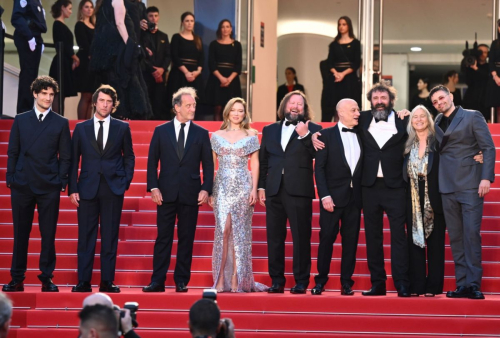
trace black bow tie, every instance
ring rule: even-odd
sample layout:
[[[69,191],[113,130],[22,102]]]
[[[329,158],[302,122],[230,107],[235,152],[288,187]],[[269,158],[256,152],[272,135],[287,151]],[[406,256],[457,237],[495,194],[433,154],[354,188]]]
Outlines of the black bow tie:
[[[379,119],[375,117],[376,124],[377,123],[381,121],[389,122],[388,121],[388,117],[384,118],[381,118]]]
[[[285,126],[289,126],[291,124],[295,126],[297,125],[298,121],[299,120],[289,121],[288,120],[285,122]]]
[[[352,129],[344,127],[342,127],[342,132],[351,132],[356,134],[357,133],[357,129],[352,128],[354,129]]]

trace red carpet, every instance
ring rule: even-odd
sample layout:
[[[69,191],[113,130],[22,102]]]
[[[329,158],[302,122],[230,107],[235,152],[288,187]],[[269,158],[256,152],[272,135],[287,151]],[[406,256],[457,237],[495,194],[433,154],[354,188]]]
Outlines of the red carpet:
[[[360,235],[357,264],[354,277],[356,296],[344,297],[339,294],[340,244],[335,245],[327,291],[322,296],[300,295],[271,295],[259,293],[245,294],[219,294],[218,303],[224,316],[231,317],[235,322],[238,337],[393,337],[500,337],[500,207],[500,170],[496,169],[497,179],[486,199],[482,228],[484,278],[482,290],[486,293],[486,300],[482,301],[448,299],[443,295],[432,298],[416,297],[409,299],[399,299],[393,291],[386,297],[364,298],[360,291],[370,288],[364,233]],[[156,235],[156,210],[146,191],[146,165],[149,142],[157,122],[133,121],[131,125],[136,157],[136,169],[131,187],[126,195],[121,223],[115,283],[122,287],[122,294],[111,295],[115,303],[121,306],[128,301],[137,301],[140,305],[138,319],[140,326],[137,331],[141,337],[190,337],[187,329],[188,309],[201,295],[202,289],[212,286],[211,259],[214,228],[214,215],[208,206],[201,207],[195,241],[192,278],[188,294],[176,294],[173,289],[172,271],[175,263],[176,242],[174,244],[171,268],[167,276],[167,292],[160,294],[143,294],[139,288],[149,283],[151,274],[153,246]],[[40,240],[36,214],[30,241],[26,292],[10,294],[15,306],[10,337],[28,338],[44,336],[57,337],[77,337],[78,311],[86,294],[72,294],[69,288],[77,282],[76,265],[77,224],[76,209],[63,194],[56,242],[57,262],[54,281],[62,291],[57,294],[41,293],[37,277]],[[10,210],[10,193],[5,184],[8,137],[12,121],[3,120],[0,124],[0,283],[7,283],[10,279],[9,273],[12,249],[12,218]],[[265,208],[256,206],[253,224],[253,265],[256,281],[268,284],[265,221]],[[312,247],[313,257],[311,283],[312,287],[319,236],[319,201],[314,201]],[[447,238],[446,249],[445,290],[455,289],[454,267]],[[291,238],[289,234],[286,246],[287,289],[293,286]],[[390,255],[388,222],[385,218],[385,244],[386,270],[390,274]],[[490,125],[496,145],[500,145],[500,125]],[[95,292],[99,281],[99,256],[97,254],[93,281]],[[213,132],[219,128],[220,122],[203,122],[203,126]],[[388,290],[395,291],[390,276],[387,284]],[[261,130],[266,123],[255,123],[254,128]],[[74,128],[76,121],[70,121],[70,127]],[[500,159],[500,147],[496,159]]]

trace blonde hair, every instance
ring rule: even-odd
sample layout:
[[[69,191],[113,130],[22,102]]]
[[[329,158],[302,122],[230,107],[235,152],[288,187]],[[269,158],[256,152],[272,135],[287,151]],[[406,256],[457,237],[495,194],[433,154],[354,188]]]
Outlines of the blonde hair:
[[[425,112],[428,122],[428,128],[427,147],[434,150],[433,148],[435,140],[435,131],[434,122],[432,116],[426,107],[422,105],[417,105],[411,112],[409,116],[409,121],[407,127],[408,138],[405,145],[405,149],[404,154],[408,154],[411,150],[412,146],[417,138],[416,131],[412,125],[412,119],[414,115],[417,110],[421,110]]]
[[[302,97],[304,102],[304,119],[305,121],[312,120],[313,116],[313,114],[312,110],[309,105],[307,99],[305,95],[302,91],[298,90],[295,90],[285,95],[280,104],[277,113],[279,120],[283,120],[285,118],[286,108],[287,105],[291,97],[295,95],[298,95]]]
[[[225,130],[229,128],[230,126],[229,115],[235,103],[240,103],[243,105],[245,114],[244,118],[241,123],[241,128],[248,136],[248,130],[256,131],[254,129],[250,128],[251,119],[248,113],[247,107],[246,103],[244,99],[239,97],[237,97],[230,100],[229,100],[224,109],[223,114],[223,122],[221,125],[220,130]]]

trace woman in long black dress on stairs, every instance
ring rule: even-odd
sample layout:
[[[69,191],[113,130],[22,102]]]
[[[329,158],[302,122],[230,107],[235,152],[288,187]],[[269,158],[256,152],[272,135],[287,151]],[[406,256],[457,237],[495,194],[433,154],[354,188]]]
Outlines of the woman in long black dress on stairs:
[[[206,101],[214,107],[214,121],[222,121],[222,110],[229,100],[233,98],[242,96],[241,87],[239,76],[241,72],[242,62],[242,48],[240,43],[233,39],[232,26],[230,20],[224,19],[219,24],[216,32],[217,40],[212,41],[209,47],[209,62],[210,76],[207,83],[206,92]]]
[[[72,2],[69,0],[58,0],[51,6],[51,13],[55,20],[53,24],[53,41],[56,47],[56,54],[52,61],[49,72],[49,75],[57,81],[61,91],[55,95],[52,108],[54,111],[62,115],[64,114],[64,100],[66,97],[77,96],[74,74],[74,69],[79,66],[79,58],[74,54],[73,47],[73,35],[71,31],[65,24],[65,20],[71,16],[72,12]],[[58,70],[58,62],[60,56],[62,59],[62,68],[63,76],[61,77]],[[62,107],[59,106],[59,95],[63,95]],[[63,49],[59,50],[59,42],[63,42]]]
[[[77,44],[79,48],[77,54],[81,64],[75,70],[76,86],[77,90],[81,95],[78,107],[78,120],[84,120],[89,119],[92,115],[92,95],[99,85],[96,80],[95,75],[89,71],[90,53],[90,48],[94,35],[95,25],[94,6],[91,0],[81,0],[78,7],[78,12],[77,14],[78,20],[75,26],[75,36]]]
[[[199,97],[203,95],[201,73],[203,65],[204,56],[202,42],[201,38],[194,33],[195,16],[190,12],[186,12],[181,15],[181,32],[173,35],[170,45],[171,49],[172,65],[167,84],[167,97],[171,107],[171,99],[174,93],[179,89],[187,86],[195,88]]]
[[[356,73],[360,66],[361,60],[361,50],[360,41],[356,39],[353,33],[353,29],[351,19],[345,15],[338,19],[338,33],[334,40],[329,46],[328,63],[331,74],[327,81],[326,88],[326,112],[323,113],[322,122],[331,122],[333,117],[338,120],[336,116],[336,105],[341,99],[348,98],[353,99],[361,106],[361,87]]]

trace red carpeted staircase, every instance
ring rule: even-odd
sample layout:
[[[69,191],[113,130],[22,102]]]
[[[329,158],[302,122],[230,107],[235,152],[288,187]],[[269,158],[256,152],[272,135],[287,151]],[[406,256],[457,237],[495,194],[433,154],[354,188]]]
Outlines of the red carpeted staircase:
[[[365,298],[360,291],[370,288],[370,279],[367,265],[364,232],[360,236],[354,288],[357,293],[352,297],[340,296],[339,274],[341,246],[336,243],[327,290],[322,296],[284,294],[271,296],[266,293],[236,294],[226,293],[217,295],[223,317],[233,318],[237,331],[237,337],[436,337],[500,337],[500,176],[497,168],[497,179],[486,199],[482,229],[484,274],[482,290],[486,293],[486,300],[447,299],[444,294],[433,298],[415,297],[400,300],[392,291],[385,297]],[[173,247],[173,258],[167,278],[167,292],[158,294],[143,294],[139,288],[149,283],[152,270],[152,257],[154,241],[156,237],[156,209],[146,192],[146,165],[149,142],[157,122],[132,121],[131,125],[136,157],[136,169],[130,190],[126,193],[121,224],[115,284],[121,287],[123,293],[110,296],[119,307],[128,301],[139,301],[138,321],[140,325],[137,331],[141,337],[190,337],[187,326],[189,308],[202,295],[202,289],[212,286],[211,259],[214,231],[214,218],[212,210],[205,204],[200,210],[194,248],[193,271],[188,294],[174,293],[172,273],[175,262],[176,242]],[[57,294],[42,293],[37,279],[40,238],[36,216],[31,237],[25,293],[9,293],[15,306],[10,337],[27,338],[44,336],[49,337],[74,337],[78,335],[78,311],[86,294],[70,293],[70,287],[77,283],[77,225],[76,210],[64,193],[61,198],[60,213],[56,242],[57,262],[54,281],[62,290]],[[12,121],[2,120],[0,124],[0,283],[8,283],[13,241],[13,232],[9,190],[5,185],[8,138]],[[257,205],[253,221],[253,265],[256,280],[269,285],[271,281],[267,273],[267,251],[265,225],[265,208]],[[316,257],[319,238],[319,203],[316,199],[314,206],[312,245],[313,258],[310,288],[314,285],[313,277],[316,272]],[[447,238],[445,290],[455,289],[453,259]],[[286,247],[287,288],[293,287],[291,235],[288,235]],[[386,226],[384,231],[386,268],[390,275],[390,232],[385,218]],[[98,243],[92,289],[98,292],[100,243]],[[496,144],[500,146],[500,125],[489,125]],[[217,130],[221,124],[217,122],[199,123],[211,131]],[[395,291],[390,276],[387,284],[388,290]],[[253,127],[259,130],[268,123],[254,123]],[[71,130],[77,121],[70,121]],[[500,149],[496,157],[500,161]]]

